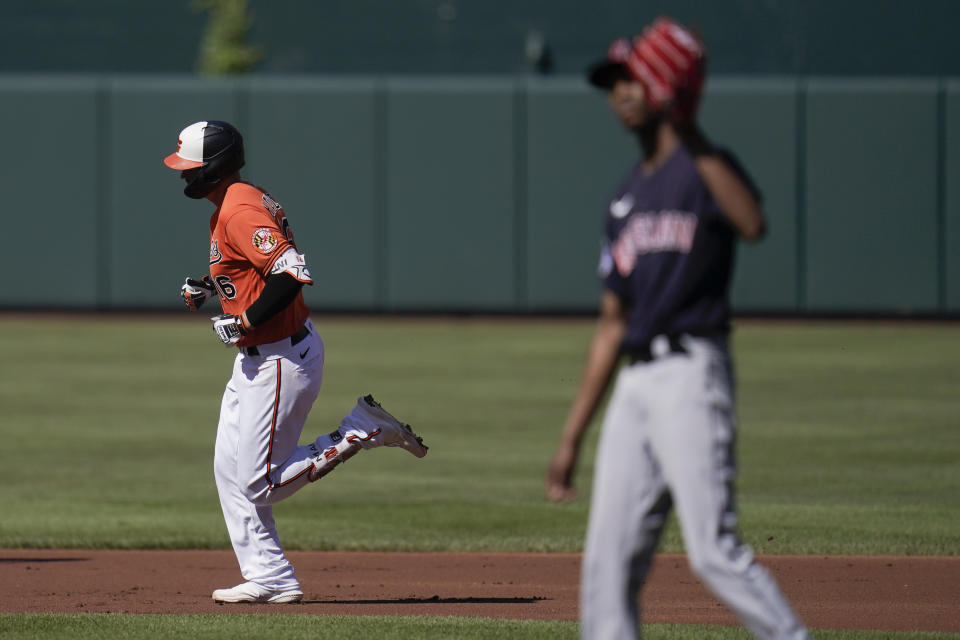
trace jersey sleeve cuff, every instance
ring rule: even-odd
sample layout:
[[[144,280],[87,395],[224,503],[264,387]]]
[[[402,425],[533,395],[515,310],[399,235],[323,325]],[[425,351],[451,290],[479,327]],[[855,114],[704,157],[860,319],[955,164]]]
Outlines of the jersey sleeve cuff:
[[[269,275],[284,273],[288,274],[301,283],[312,285],[313,281],[305,260],[305,256],[301,254],[292,246],[288,246],[280,253],[269,268]]]

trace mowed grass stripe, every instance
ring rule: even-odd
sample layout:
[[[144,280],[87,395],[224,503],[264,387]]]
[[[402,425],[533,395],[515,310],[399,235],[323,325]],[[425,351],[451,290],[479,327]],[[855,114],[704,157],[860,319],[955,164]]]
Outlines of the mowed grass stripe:
[[[320,616],[280,614],[153,615],[113,614],[44,615],[40,614],[0,614],[0,634],[6,640],[99,640],[119,638],[126,640],[157,640],[167,638],[190,638],[196,640],[232,640],[236,638],[281,637],[287,640],[314,640],[318,638],[349,638],[353,640],[530,640],[574,640],[579,637],[579,626],[572,622],[440,617]],[[748,640],[752,637],[745,630],[735,627],[654,624],[643,626],[644,640]],[[825,640],[943,640],[960,637],[960,634],[913,632],[814,630],[818,639]]]
[[[413,424],[432,450],[422,461],[397,450],[366,452],[275,509],[280,533],[288,549],[579,551],[583,543],[597,426],[591,431],[577,479],[582,498],[570,505],[552,505],[543,498],[543,474],[579,380],[593,324],[591,319],[357,318],[318,315],[314,319],[326,342],[325,382],[302,439],[332,430],[362,394],[372,393],[392,412]],[[960,534],[954,523],[960,508],[960,440],[955,435],[960,406],[960,326],[953,324],[738,322],[733,342],[737,361],[740,426],[738,492],[743,536],[759,553],[958,555]],[[10,316],[0,319],[0,345],[8,364],[0,381],[5,453],[0,470],[0,547],[229,548],[213,482],[212,459],[219,401],[234,353],[218,344],[203,313],[182,316]],[[663,540],[663,551],[682,552],[680,534],[672,523]]]

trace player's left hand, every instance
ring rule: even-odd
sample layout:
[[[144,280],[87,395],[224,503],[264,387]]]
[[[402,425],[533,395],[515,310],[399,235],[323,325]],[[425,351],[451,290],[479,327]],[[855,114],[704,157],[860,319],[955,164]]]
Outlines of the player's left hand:
[[[644,86],[647,100],[653,108],[664,111],[671,120],[682,125],[692,123],[697,114],[705,73],[706,51],[698,36],[669,18],[660,17],[635,40],[632,51],[628,56],[628,65]]]
[[[234,345],[247,333],[243,326],[242,317],[224,313],[210,318],[213,322],[213,330],[226,347]]]

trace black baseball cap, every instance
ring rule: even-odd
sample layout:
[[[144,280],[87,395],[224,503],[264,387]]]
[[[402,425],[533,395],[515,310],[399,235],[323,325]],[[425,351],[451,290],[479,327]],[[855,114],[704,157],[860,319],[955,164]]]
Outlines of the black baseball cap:
[[[587,73],[587,77],[590,84],[598,89],[611,90],[618,80],[630,80],[632,79],[626,67],[623,63],[607,60],[603,60],[595,63],[588,68]]]
[[[605,90],[610,90],[618,80],[629,80],[633,79],[624,63],[632,46],[630,41],[626,38],[620,38],[613,41],[608,48],[607,55],[604,59],[597,61],[587,68],[587,79],[592,86]]]

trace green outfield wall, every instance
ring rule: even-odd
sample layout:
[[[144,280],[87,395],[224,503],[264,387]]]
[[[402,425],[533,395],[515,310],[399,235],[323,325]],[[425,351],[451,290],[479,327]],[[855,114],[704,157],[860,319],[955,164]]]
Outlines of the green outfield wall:
[[[284,206],[317,282],[305,292],[314,310],[532,312],[593,310],[600,291],[595,271],[606,201],[638,151],[607,110],[603,97],[589,90],[579,77],[463,76],[253,77],[214,81],[190,76],[0,75],[0,119],[5,139],[0,184],[8,200],[0,307],[76,309],[178,309],[182,278],[206,270],[210,203],[185,199],[178,175],[161,164],[183,126],[203,118],[232,120],[245,134],[248,162],[244,176],[267,188]],[[948,79],[761,77],[716,76],[709,80],[702,111],[702,125],[714,139],[736,151],[763,193],[772,230],[764,242],[739,249],[732,299],[739,312],[814,313],[954,314],[960,311],[960,81]]]

